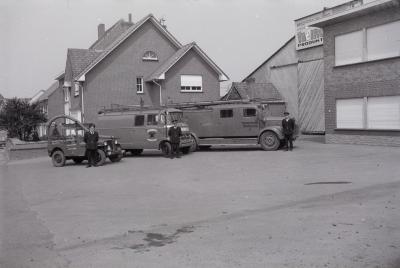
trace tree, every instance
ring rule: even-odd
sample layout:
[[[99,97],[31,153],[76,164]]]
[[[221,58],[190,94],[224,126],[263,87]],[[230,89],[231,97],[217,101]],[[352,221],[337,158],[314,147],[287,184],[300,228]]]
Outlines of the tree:
[[[29,140],[39,124],[47,121],[46,116],[41,110],[39,105],[37,103],[31,104],[26,100],[14,98],[7,101],[0,113],[0,125],[4,126],[8,131],[8,137],[17,137],[22,140]]]

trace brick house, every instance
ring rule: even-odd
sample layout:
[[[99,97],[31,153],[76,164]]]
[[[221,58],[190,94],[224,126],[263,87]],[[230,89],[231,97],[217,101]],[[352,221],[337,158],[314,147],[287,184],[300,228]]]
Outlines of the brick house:
[[[98,26],[98,40],[88,49],[68,49],[64,76],[57,77],[61,86],[63,85],[62,89],[64,113],[86,122],[95,122],[100,109],[114,105],[138,105],[159,106],[173,103],[218,100],[219,96],[220,82],[228,79],[227,75],[216,65],[195,42],[183,45],[151,14],[132,24],[130,17],[128,22],[121,20],[106,31],[103,23]]]
[[[400,146],[400,0],[375,0],[341,13],[325,17],[313,22],[312,26],[323,28],[324,33],[324,87],[326,143],[343,143]]]

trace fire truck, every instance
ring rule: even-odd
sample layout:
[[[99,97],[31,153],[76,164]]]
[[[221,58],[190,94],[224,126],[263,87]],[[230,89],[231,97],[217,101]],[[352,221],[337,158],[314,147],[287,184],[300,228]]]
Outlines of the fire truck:
[[[117,137],[122,149],[132,155],[140,155],[144,149],[157,149],[162,151],[167,157],[171,152],[171,144],[168,135],[168,129],[172,126],[174,121],[181,127],[182,133],[179,149],[185,154],[190,152],[193,145],[194,141],[187,125],[183,120],[183,116],[182,111],[174,108],[160,107],[162,108],[139,106],[120,106],[115,108],[103,109],[98,112],[98,120],[96,124],[96,128],[99,133],[105,135],[111,135]]]
[[[277,100],[261,101],[217,101],[173,104],[173,106],[183,111],[183,115],[191,130],[195,144],[193,149],[204,148],[208,148],[215,145],[252,145],[259,144],[265,150],[269,151],[276,150],[283,144],[284,138],[282,131],[281,123],[286,106],[284,101]],[[294,140],[298,134],[298,128],[296,125]]]

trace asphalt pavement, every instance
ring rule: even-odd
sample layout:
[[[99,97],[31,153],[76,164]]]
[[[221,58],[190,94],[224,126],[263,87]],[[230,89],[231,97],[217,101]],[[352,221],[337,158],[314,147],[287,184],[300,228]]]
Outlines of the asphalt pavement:
[[[6,162],[1,160],[0,267],[193,267],[386,267],[391,268],[400,267],[400,168],[399,164],[400,148],[391,147],[339,145],[324,144],[315,139],[304,139],[295,143],[294,151],[265,152],[257,148],[221,148],[197,152],[175,159],[164,158],[157,152],[151,151],[137,157],[127,157],[118,163],[107,162],[103,167],[85,168],[85,164],[77,165],[71,163],[61,168],[52,167],[49,156]]]

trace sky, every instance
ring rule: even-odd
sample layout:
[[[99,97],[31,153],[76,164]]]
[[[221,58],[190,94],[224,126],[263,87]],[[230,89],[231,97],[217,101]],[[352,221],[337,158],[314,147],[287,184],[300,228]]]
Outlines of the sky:
[[[154,14],[157,18],[164,18],[169,31],[183,44],[195,41],[230,78],[230,82],[240,81],[255,69],[295,34],[294,20],[319,11],[326,7],[331,7],[348,1],[346,0],[0,0],[0,94],[7,98],[16,97],[31,97],[40,90],[45,90],[53,83],[55,78],[64,71],[67,51],[68,48],[88,48],[97,38],[97,24],[104,23],[107,29],[121,18],[127,20],[130,12],[134,23],[150,13]]]

